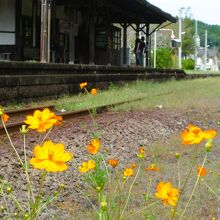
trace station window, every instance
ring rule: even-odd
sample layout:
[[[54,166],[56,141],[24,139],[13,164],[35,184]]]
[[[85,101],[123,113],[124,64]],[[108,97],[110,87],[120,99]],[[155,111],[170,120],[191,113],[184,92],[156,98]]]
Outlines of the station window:
[[[113,32],[113,49],[116,50],[120,50],[121,46],[121,30],[119,29],[114,29]]]

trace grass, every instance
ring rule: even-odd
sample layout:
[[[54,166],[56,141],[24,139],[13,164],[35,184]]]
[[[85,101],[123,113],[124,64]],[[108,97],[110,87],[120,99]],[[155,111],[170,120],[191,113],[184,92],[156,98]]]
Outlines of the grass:
[[[208,71],[202,70],[184,70],[187,74],[191,74],[189,73],[196,74],[220,74],[220,71],[216,71],[206,70]]]
[[[138,98],[145,98],[141,101],[137,101],[132,103],[122,105],[115,108],[115,110],[122,110],[120,111],[129,110],[142,110],[151,109],[158,105],[162,105],[164,108],[187,109],[197,109],[195,108],[209,109],[215,105],[217,108],[220,104],[219,100],[220,94],[220,78],[207,78],[205,79],[184,80],[180,81],[169,81],[161,83],[154,82],[148,81],[138,81],[134,83],[124,85],[123,87],[118,87],[116,86],[106,91],[99,91],[97,95],[91,98],[87,95],[81,94],[77,96],[68,97],[64,97],[56,101],[53,101],[56,105],[58,109],[73,110],[85,109],[85,108],[117,102],[126,101]]]
[[[220,94],[220,78],[210,78],[212,77],[204,79],[185,80],[177,81],[166,81],[161,83],[150,81],[137,81],[133,83],[127,83],[122,86],[117,86],[113,84],[105,91],[98,91],[98,94],[92,98],[88,95],[81,92],[79,95],[71,96],[65,96],[58,99],[32,103],[28,105],[30,106],[55,104],[58,110],[65,109],[66,111],[75,110],[79,110],[101,105],[111,104],[117,102],[127,101],[139,98],[145,98],[142,100],[127,104],[124,104],[115,108],[116,111],[121,110],[121,111],[128,110],[142,110],[155,108],[157,105],[161,105],[165,108],[172,108],[185,110],[186,109],[197,109],[195,108],[209,109],[214,106],[220,108],[220,104],[219,100]],[[20,104],[15,106],[11,106],[8,108],[19,108],[25,105]]]

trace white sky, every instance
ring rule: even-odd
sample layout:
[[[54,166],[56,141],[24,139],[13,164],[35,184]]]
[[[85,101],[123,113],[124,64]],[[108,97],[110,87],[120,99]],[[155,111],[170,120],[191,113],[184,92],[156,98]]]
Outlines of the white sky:
[[[182,7],[187,8],[187,7],[191,7],[192,18],[196,19],[203,22],[210,24],[216,24],[220,25],[220,0],[146,0],[150,3],[158,7],[164,11],[176,17],[179,13],[179,9]]]

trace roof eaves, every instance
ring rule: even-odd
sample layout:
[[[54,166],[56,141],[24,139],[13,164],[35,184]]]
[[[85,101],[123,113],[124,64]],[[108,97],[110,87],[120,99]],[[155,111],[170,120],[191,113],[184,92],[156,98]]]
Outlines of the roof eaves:
[[[172,16],[173,15],[168,14],[170,13],[165,12],[159,8],[151,4],[145,0],[136,0],[136,1],[145,6],[149,9],[150,9],[156,13],[163,17],[164,21],[171,21],[169,22],[175,23],[177,22],[177,18]]]

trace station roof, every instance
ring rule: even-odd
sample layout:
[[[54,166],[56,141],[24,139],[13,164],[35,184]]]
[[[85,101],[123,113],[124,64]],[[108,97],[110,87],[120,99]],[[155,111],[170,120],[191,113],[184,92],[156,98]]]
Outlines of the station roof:
[[[104,0],[104,7],[106,8],[103,8],[108,17],[111,18],[112,21],[116,23],[143,23],[156,24],[160,24],[166,21],[175,22],[177,21],[177,19],[168,13],[167,13],[163,11],[159,8],[149,3],[148,1],[144,0]],[[102,0],[98,0],[99,2]]]

